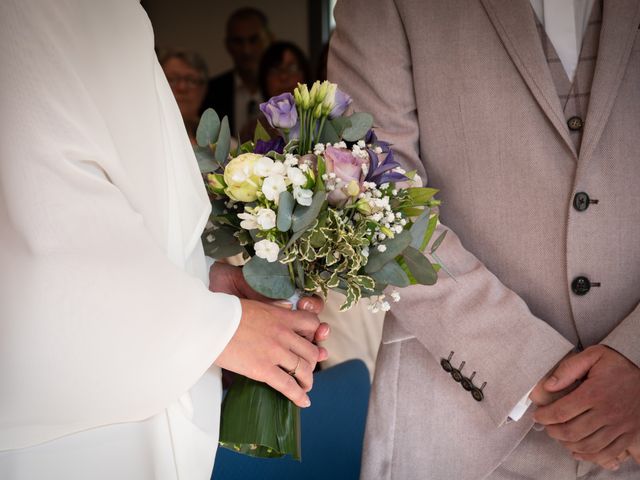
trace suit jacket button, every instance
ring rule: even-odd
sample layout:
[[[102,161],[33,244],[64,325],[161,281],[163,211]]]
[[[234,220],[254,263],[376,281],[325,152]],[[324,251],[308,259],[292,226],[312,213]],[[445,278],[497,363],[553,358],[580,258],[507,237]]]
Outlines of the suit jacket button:
[[[597,204],[599,200],[592,200],[587,193],[583,192],[577,192],[574,196],[573,202],[573,206],[576,211],[582,212],[588,209],[590,204]]]
[[[461,384],[463,388],[467,391],[471,391],[474,387],[472,381],[469,379],[465,377],[463,377],[461,381]]]
[[[443,369],[447,372],[451,372],[453,369],[453,368],[448,360],[443,358],[440,363]]]
[[[471,394],[474,399],[479,402],[483,400],[484,396],[482,390],[476,387],[475,387],[471,390]]]
[[[578,131],[582,129],[584,125],[584,121],[578,116],[573,116],[568,119],[567,123],[568,127],[571,131]]]
[[[590,280],[586,277],[582,276],[578,276],[573,280],[571,284],[571,288],[574,294],[581,296],[586,295],[590,290],[592,285]]]

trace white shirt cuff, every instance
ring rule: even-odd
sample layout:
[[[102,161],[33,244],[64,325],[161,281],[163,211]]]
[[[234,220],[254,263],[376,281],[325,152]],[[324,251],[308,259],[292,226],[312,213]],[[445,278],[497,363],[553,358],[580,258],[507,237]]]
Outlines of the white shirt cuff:
[[[521,399],[511,411],[508,416],[510,420],[515,421],[520,420],[527,410],[532,403],[532,402],[529,396],[535,387],[535,386],[529,390],[524,397],[521,398]]]

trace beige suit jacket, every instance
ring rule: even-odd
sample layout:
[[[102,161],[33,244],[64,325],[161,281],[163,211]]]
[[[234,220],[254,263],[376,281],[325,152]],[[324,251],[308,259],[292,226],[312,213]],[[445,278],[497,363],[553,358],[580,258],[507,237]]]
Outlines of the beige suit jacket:
[[[392,142],[398,158],[440,190],[442,221],[450,231],[438,253],[456,279],[441,275],[436,287],[410,286],[387,317],[369,414],[362,478],[478,479],[487,476],[514,449],[533,424],[529,415],[518,422],[507,422],[508,413],[521,397],[575,345],[607,344],[640,366],[640,241],[640,30],[640,2],[633,0],[606,1],[598,58],[580,155],[576,154],[546,61],[528,0],[341,0],[336,7],[337,30],[332,41],[329,63],[330,78],[353,96],[356,110],[372,112],[379,137]],[[478,386],[486,382],[483,401],[477,401],[439,365],[451,353],[454,368],[465,362],[462,372]],[[580,297],[572,292],[571,282],[580,275],[601,284]],[[575,193],[583,191],[600,202],[578,212],[572,205]]]

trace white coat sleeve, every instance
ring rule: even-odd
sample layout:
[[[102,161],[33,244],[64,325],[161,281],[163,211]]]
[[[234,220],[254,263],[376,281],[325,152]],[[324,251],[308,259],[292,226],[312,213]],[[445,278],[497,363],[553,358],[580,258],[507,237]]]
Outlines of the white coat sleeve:
[[[113,83],[105,74],[128,80],[131,109],[110,113],[125,124],[143,113],[135,109],[138,99],[154,98],[156,85],[137,82],[152,75],[154,66],[141,55],[140,72],[119,69],[100,53],[114,48],[123,57],[148,50],[150,60],[154,53],[147,34],[141,49],[135,33],[128,32],[138,13],[121,15],[121,31],[101,26],[111,11],[120,15],[126,9],[69,2],[49,6],[41,2],[6,1],[0,7],[0,113],[0,450],[26,447],[81,430],[114,423],[142,420],[159,412],[194,385],[225,347],[238,326],[241,310],[238,298],[209,292],[203,280],[184,271],[184,266],[170,261],[161,228],[139,192],[152,192],[165,186],[165,177],[148,167],[146,183],[135,184],[132,173],[146,163],[163,172],[165,159],[131,155],[126,152],[148,137],[162,143],[164,136],[142,130],[131,131],[131,146],[117,139],[115,123],[110,126],[91,88],[91,73],[99,70],[105,84]],[[205,263],[199,242],[183,255]],[[124,99],[112,97],[115,109]],[[157,215],[162,217],[164,205],[159,203]]]

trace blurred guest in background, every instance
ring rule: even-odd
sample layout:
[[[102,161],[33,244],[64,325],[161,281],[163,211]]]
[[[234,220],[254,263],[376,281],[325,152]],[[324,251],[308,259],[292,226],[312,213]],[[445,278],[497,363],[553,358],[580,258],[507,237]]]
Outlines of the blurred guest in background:
[[[264,53],[260,62],[258,78],[261,92],[265,100],[271,97],[287,92],[292,92],[298,83],[308,83],[311,79],[311,72],[309,62],[306,56],[300,48],[292,42],[281,41],[272,44]]]
[[[258,86],[258,66],[263,53],[271,42],[271,35],[268,29],[267,17],[259,10],[247,7],[239,9],[232,13],[227,22],[225,43],[227,50],[232,58],[234,65],[233,69],[211,79],[208,85],[208,91],[201,108],[202,111],[209,107],[215,109],[220,117],[228,116],[232,133],[235,134],[244,125],[258,114],[258,106],[262,99]]]
[[[272,44],[264,53],[260,62],[258,80],[262,101],[286,92],[292,93],[298,83],[308,83],[311,78],[311,71],[309,61],[301,49],[293,43],[285,41],[280,41]],[[252,139],[258,119],[262,119],[261,124],[270,132],[270,126],[260,113],[259,115],[248,120],[240,129],[239,134],[242,141]],[[274,130],[273,135],[278,135]]]
[[[207,65],[200,55],[194,52],[167,49],[158,51],[159,61],[164,71],[180,110],[191,143],[196,144],[195,135],[199,120],[200,108],[206,92],[206,83],[208,78]]]

